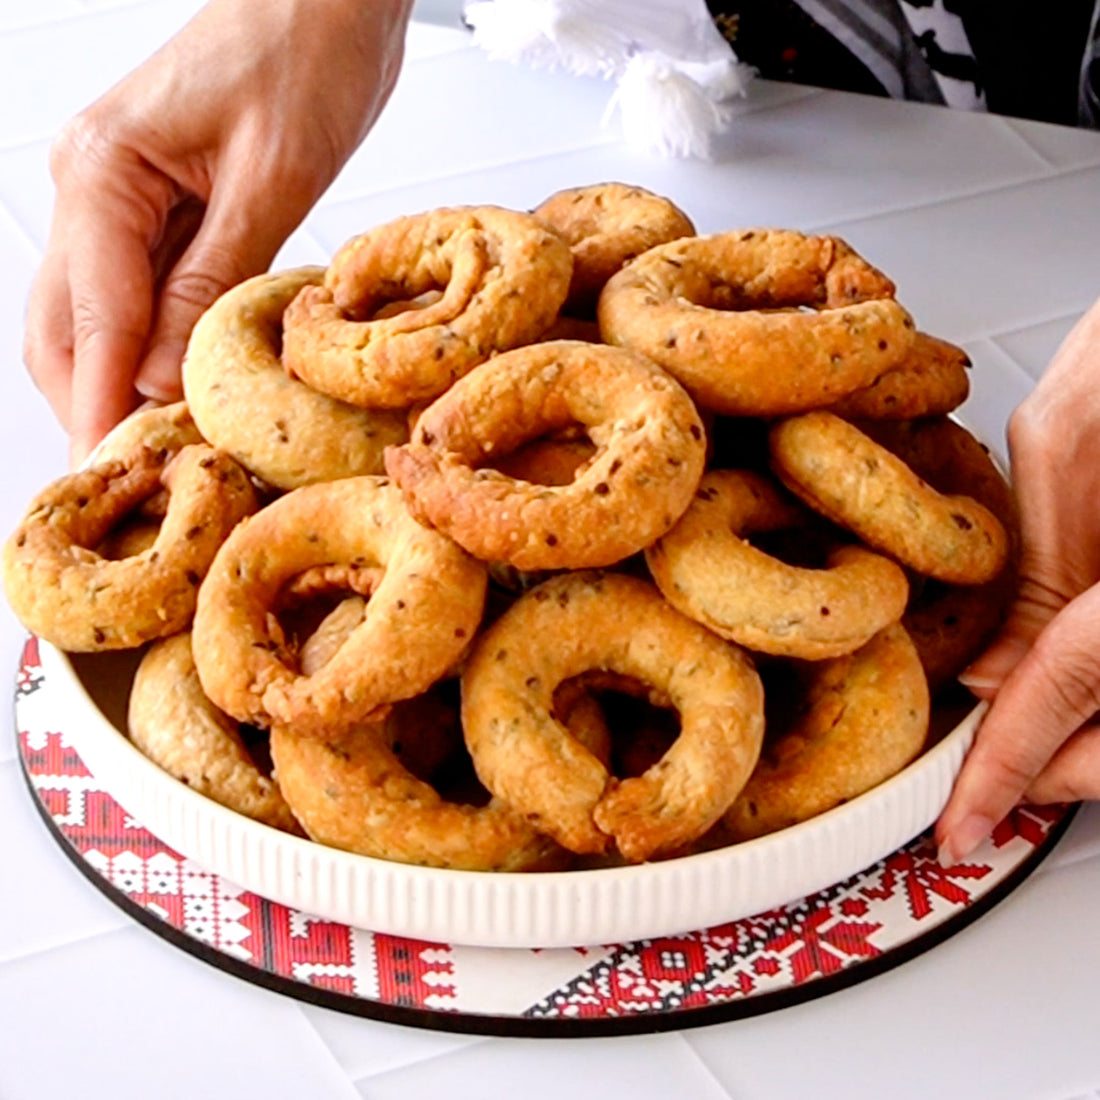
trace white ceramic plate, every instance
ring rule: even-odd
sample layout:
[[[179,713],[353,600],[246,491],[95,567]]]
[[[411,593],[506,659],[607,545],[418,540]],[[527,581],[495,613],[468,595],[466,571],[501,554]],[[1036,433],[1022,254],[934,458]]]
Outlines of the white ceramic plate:
[[[908,768],[864,795],[800,825],[747,843],[696,855],[645,865],[547,873],[481,873],[416,867],[350,854],[288,835],[232,812],[168,776],[139,752],[120,731],[133,655],[104,655],[75,659],[44,643],[39,648],[49,687],[58,692],[65,733],[98,781],[140,823],[175,850],[230,881],[277,902],[325,918],[377,932],[446,943],[498,947],[550,947],[618,943],[706,928],[768,910],[848,878],[899,848],[932,824],[945,802],[982,713],[976,707]]]
[[[356,855],[297,838],[237,814],[175,780],[139,752],[124,734],[126,702],[137,654],[124,653],[71,657],[42,641],[40,651],[44,671],[66,717],[65,732],[97,780],[141,824],[176,851],[222,877],[281,904],[373,932],[461,945],[534,948],[621,943],[708,928],[783,905],[853,876],[912,840],[934,822],[945,804],[985,707],[934,716],[933,746],[899,774],[865,794],[807,822],[752,841],[702,854],[635,866],[541,873],[483,873],[418,867]]]

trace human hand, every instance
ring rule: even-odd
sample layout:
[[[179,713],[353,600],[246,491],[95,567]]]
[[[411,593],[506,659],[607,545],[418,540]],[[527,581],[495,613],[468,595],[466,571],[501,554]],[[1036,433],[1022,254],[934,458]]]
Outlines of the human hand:
[[[180,364],[191,327],[205,308],[228,287],[265,269],[365,136],[390,95],[400,67],[411,0],[212,0],[166,45],[68,124],[50,150],[56,197],[47,246],[28,299],[24,351],[30,373],[70,435],[72,462],[78,464],[105,433],[145,397],[168,401],[181,397]]]
[[[1022,554],[1020,592],[999,638],[960,678],[978,697],[992,701],[935,830],[943,863],[964,859],[1020,800],[1044,803],[1100,798],[1100,507],[1100,301],[1077,324],[1055,356],[1036,389],[1015,411],[1007,429],[1013,477],[1021,512]]]

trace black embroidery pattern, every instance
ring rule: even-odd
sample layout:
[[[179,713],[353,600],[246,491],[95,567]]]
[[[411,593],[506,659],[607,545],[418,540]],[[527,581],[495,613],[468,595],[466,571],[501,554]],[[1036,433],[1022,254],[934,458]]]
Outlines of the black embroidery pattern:
[[[738,58],[755,69],[762,78],[872,94],[885,95],[885,90],[875,77],[842,45],[803,10],[795,0],[707,0],[710,11],[720,32],[731,44]]]
[[[1087,43],[1083,54],[1079,85],[1078,110],[1078,120],[1081,125],[1092,128],[1100,128],[1100,0],[1097,0],[1093,13]]]
[[[950,105],[980,107],[1004,115],[1100,129],[1100,0],[1062,0],[1039,11],[1031,0],[861,0],[896,21],[899,11],[912,30],[907,57],[918,62]],[[741,61],[755,68],[761,77],[884,96],[888,91],[858,58],[812,18],[795,0],[706,0],[717,25]],[[907,98],[928,98],[906,87]],[[822,0],[830,5],[844,0]]]
[[[983,95],[983,86],[979,67],[972,52],[960,53],[943,49],[938,41],[935,26],[913,36],[915,41],[929,66],[936,75],[968,83],[974,87],[976,97]],[[945,14],[961,18],[965,4],[954,0],[943,0],[942,10]],[[902,0],[902,6],[917,9],[935,9],[935,0]]]

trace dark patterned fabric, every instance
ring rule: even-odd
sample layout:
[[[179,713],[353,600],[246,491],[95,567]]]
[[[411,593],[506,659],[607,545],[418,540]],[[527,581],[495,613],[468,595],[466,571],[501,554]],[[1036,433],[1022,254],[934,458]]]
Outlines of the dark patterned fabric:
[[[1078,117],[1081,124],[1100,130],[1100,4],[1097,4],[1093,14],[1088,40],[1082,61],[1079,87],[1078,108]]]
[[[1100,0],[1063,0],[1041,7],[1018,0],[707,0],[717,25],[742,61],[754,67],[762,77],[871,94],[980,107],[1006,115],[1100,128]],[[943,26],[960,33],[944,35]]]
[[[802,10],[793,0],[707,0],[720,30],[733,47],[739,59],[755,68],[763,78],[885,96],[885,88],[857,58]]]

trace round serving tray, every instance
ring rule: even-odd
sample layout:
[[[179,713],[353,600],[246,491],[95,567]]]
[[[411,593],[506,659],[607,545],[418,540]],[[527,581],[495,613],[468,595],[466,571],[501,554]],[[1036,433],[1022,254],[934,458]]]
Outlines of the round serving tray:
[[[136,821],[83,759],[73,718],[42,647],[29,641],[15,687],[19,757],[37,807],[64,852],[107,897],[146,926],[192,955],[257,985],[339,1011],[415,1026],[468,1033],[546,1037],[611,1035],[685,1028],[768,1012],[863,981],[918,955],[962,928],[1007,896],[1049,852],[1073,817],[1073,807],[1019,807],[972,858],[953,867],[941,868],[927,832],[920,834],[857,873],[781,905],[688,932],[549,949],[488,948],[366,929],[270,899],[187,857]]]
[[[210,871],[275,902],[336,922],[381,933],[458,944],[500,948],[554,948],[630,941],[716,925],[780,906],[846,879],[889,855],[929,828],[944,804],[982,712],[973,707],[906,770],[864,795],[800,825],[751,841],[704,853],[644,865],[538,873],[484,873],[417,867],[350,854],[280,832],[222,807],[167,775],[138,751],[124,734],[126,701],[136,653],[72,657],[43,642],[36,643],[54,730],[61,730],[97,780],[138,821],[165,844]]]

